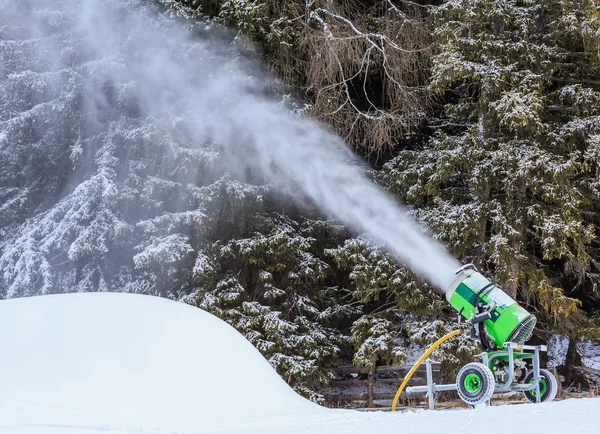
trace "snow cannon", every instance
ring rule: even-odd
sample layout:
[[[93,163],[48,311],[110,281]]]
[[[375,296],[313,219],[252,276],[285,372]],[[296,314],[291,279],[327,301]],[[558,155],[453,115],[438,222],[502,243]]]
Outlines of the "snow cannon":
[[[468,264],[456,270],[456,277],[446,292],[446,299],[459,314],[475,326],[471,331],[472,337],[480,339],[484,350],[489,351],[494,345],[499,348],[503,348],[506,343],[522,344],[530,338],[534,330],[536,320],[535,316],[529,313],[499,287],[496,283],[492,282],[478,272],[474,265]]]
[[[397,391],[392,404],[392,410],[396,410],[397,403],[404,389],[409,393],[427,393],[430,409],[434,408],[436,392],[456,391],[462,401],[473,406],[485,403],[490,404],[493,393],[504,392],[521,392],[531,403],[550,402],[556,397],[559,383],[553,373],[541,367],[540,353],[547,351],[546,345],[524,345],[532,335],[537,320],[501,289],[499,285],[489,280],[477,271],[474,265],[468,264],[458,269],[454,280],[446,292],[446,299],[459,314],[459,321],[463,316],[462,326],[440,338],[427,349],[409,371]],[[432,361],[429,357],[438,347],[448,340],[458,335],[466,335],[472,339],[480,342],[483,352],[475,356],[481,361],[468,363],[458,371],[455,384],[437,384],[433,382]],[[410,379],[424,360],[426,364],[427,385],[406,387]]]

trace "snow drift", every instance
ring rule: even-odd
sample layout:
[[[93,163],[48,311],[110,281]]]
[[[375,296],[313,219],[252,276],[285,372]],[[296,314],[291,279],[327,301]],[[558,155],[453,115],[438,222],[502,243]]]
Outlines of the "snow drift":
[[[463,433],[467,427],[484,427],[487,434],[504,434],[511,426],[530,433],[598,433],[597,416],[600,412],[600,399],[570,400],[550,403],[434,412],[425,411],[367,414],[349,410],[333,410],[320,407],[295,394],[262,357],[242,336],[224,322],[197,308],[150,296],[104,293],[88,293],[48,296],[0,301],[0,434],[48,434],[104,432],[110,434],[195,434],[203,432],[252,433],[419,433]]]
[[[149,296],[99,293],[48,296],[0,301],[0,385],[0,407],[17,409],[18,424],[26,426],[34,422],[48,426],[73,426],[74,421],[83,426],[126,426],[167,427],[175,423],[201,430],[259,415],[264,418],[325,410],[299,396],[283,381],[254,347],[229,325],[208,313],[187,305]]]

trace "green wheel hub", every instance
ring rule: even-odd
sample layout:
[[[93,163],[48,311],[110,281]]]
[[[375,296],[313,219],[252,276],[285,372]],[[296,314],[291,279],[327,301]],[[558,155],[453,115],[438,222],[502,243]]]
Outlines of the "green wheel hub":
[[[495,389],[495,380],[494,375],[489,368],[481,363],[473,362],[462,367],[457,375],[456,388],[460,398],[466,403],[473,406],[489,401]]]
[[[545,369],[539,369],[540,376],[538,385],[539,387],[539,396],[535,389],[523,392],[525,397],[531,402],[536,403],[539,397],[540,402],[551,402],[556,396],[558,388],[558,384],[555,376],[549,371]],[[529,372],[525,378],[524,383],[533,386],[535,385],[534,372]]]
[[[547,389],[547,384],[545,379],[543,378],[541,378],[539,382],[539,386],[540,394],[541,395],[543,396]],[[537,397],[537,393],[535,389],[534,389],[529,392],[535,397],[536,395]],[[534,383],[534,379],[532,378],[530,382],[530,383]]]
[[[482,386],[482,382],[481,378],[478,374],[474,373],[470,373],[465,377],[464,382],[464,386],[466,390],[470,393],[474,393],[478,392],[481,388]]]

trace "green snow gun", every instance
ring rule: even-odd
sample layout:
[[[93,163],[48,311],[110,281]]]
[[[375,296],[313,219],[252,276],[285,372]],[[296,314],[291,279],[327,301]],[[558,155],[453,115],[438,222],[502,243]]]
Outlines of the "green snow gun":
[[[409,380],[422,362],[427,361],[427,386],[406,387],[406,393],[427,393],[430,409],[434,408],[435,393],[443,391],[456,390],[460,398],[466,403],[473,406],[490,401],[494,392],[521,392],[531,402],[548,402],[553,400],[558,390],[558,383],[553,374],[540,366],[540,352],[547,351],[546,345],[525,345],[526,341],[532,336],[537,319],[520,306],[495,283],[489,280],[479,273],[472,263],[458,269],[454,280],[446,292],[446,299],[459,313],[470,327],[470,337],[481,342],[483,352],[476,357],[482,361],[465,364],[458,372],[455,384],[433,384],[430,356],[435,349],[453,337],[463,334],[466,331],[460,328],[445,335],[432,344],[411,368],[398,389],[392,403],[392,410],[396,410],[398,401]]]
[[[536,322],[535,316],[529,313],[501,289],[496,283],[492,282],[479,273],[473,264],[468,264],[456,270],[456,277],[446,292],[446,299],[458,313],[471,323],[471,337],[480,340],[484,351],[489,351],[495,348],[503,348],[506,343],[522,344],[530,338],[533,332]]]

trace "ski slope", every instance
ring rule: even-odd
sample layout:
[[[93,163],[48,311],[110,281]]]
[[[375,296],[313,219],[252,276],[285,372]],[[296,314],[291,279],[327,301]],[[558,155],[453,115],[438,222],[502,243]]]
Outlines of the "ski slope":
[[[466,430],[485,430],[486,434],[510,431],[536,433],[600,433],[600,399],[571,400],[537,405],[508,406],[437,412],[362,413],[349,410],[333,410],[320,407],[297,395],[280,378],[261,355],[235,330],[210,314],[186,305],[154,297],[124,294],[89,293],[48,296],[0,301],[0,434],[106,433],[111,434],[180,434],[212,432],[251,433],[364,433],[368,432],[437,433],[462,433]]]

